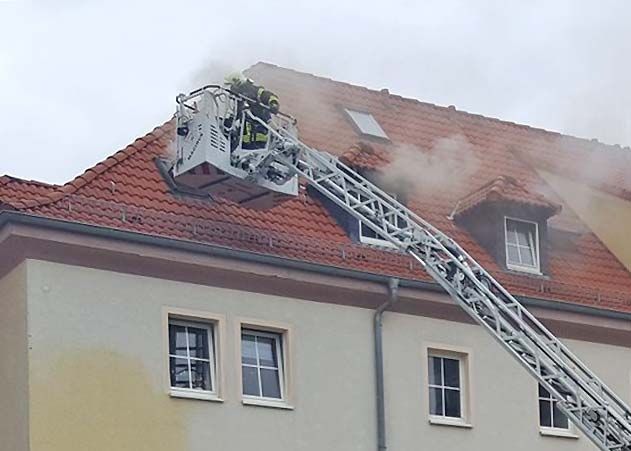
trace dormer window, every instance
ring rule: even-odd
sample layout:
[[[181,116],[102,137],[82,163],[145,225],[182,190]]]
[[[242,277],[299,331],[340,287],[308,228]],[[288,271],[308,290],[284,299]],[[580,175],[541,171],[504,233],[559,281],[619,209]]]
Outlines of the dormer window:
[[[372,136],[385,139],[389,138],[374,117],[370,113],[357,111],[348,109],[344,109],[352,120],[357,129],[364,135]]]
[[[561,205],[550,200],[538,191],[508,176],[499,176],[459,200],[450,216],[474,238],[479,244],[483,246],[496,261],[502,269],[535,275],[545,275],[548,270],[548,256],[546,252],[548,240],[548,219],[561,211]]]
[[[535,222],[520,220],[513,218],[505,217],[505,235],[506,257],[506,267],[513,270],[540,273],[538,224]]]

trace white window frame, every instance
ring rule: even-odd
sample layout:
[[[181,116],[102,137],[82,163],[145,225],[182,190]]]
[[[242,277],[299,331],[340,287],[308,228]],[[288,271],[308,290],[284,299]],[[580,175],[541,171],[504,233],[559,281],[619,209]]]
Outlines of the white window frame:
[[[537,222],[522,219],[508,216],[504,216],[504,246],[506,265],[508,269],[523,272],[541,275],[540,264],[540,258],[539,231]],[[513,263],[509,261],[508,242],[508,221],[511,221],[534,225],[534,259],[535,265],[531,266]]]
[[[276,333],[264,332],[259,330],[243,328],[241,334],[250,335],[256,337],[268,338],[274,340],[275,346],[276,357],[278,364],[278,368],[263,366],[258,363],[259,357],[258,350],[258,346],[255,346],[257,357],[257,364],[248,364],[241,362],[241,367],[257,368],[258,384],[261,395],[249,395],[243,394],[243,398],[252,398],[276,402],[284,400],[284,384],[283,367],[284,357],[282,351],[282,334]],[[262,388],[261,369],[266,369],[273,370],[278,372],[278,379],[280,395],[280,398],[266,397],[262,395],[263,386]]]
[[[364,111],[355,110],[350,108],[344,108],[346,113],[360,133],[367,136],[375,137],[384,139],[389,140],[388,136],[381,126],[372,113]],[[368,120],[375,129],[374,131],[367,130],[359,123],[355,115],[361,115],[368,116]]]
[[[242,404],[250,406],[257,406],[293,410],[292,399],[293,395],[292,360],[292,328],[288,325],[275,322],[255,319],[237,318],[235,332],[235,342],[237,349],[237,356],[239,388]],[[278,369],[281,399],[244,394],[243,383],[242,332],[275,339],[278,364]]]
[[[163,313],[164,357],[165,391],[172,398],[183,398],[210,401],[223,402],[223,388],[225,384],[223,371],[224,365],[223,359],[224,355],[225,316],[208,312],[171,307],[163,307]],[[193,327],[208,329],[211,384],[212,390],[205,390],[176,387],[171,387],[169,328],[169,324],[189,325]]]
[[[424,370],[426,402],[426,409],[429,423],[433,425],[452,426],[466,428],[472,428],[472,408],[473,404],[471,388],[472,384],[471,377],[472,354],[470,349],[450,345],[438,344],[428,344],[425,346],[424,365]],[[453,417],[431,414],[430,389],[435,386],[429,384],[429,357],[435,357],[453,359],[459,361],[460,393],[460,417]]]
[[[562,428],[551,426],[545,426],[541,425],[540,416],[541,402],[542,400],[550,402],[551,404],[550,408],[552,409],[553,403],[557,402],[549,392],[550,397],[541,397],[539,393],[539,385],[538,382],[536,386],[537,402],[537,423],[539,427],[540,434],[544,436],[554,436],[558,437],[578,439],[579,437],[576,433],[576,429],[572,421],[568,418],[568,428]],[[554,424],[554,415],[551,411],[552,424]]]

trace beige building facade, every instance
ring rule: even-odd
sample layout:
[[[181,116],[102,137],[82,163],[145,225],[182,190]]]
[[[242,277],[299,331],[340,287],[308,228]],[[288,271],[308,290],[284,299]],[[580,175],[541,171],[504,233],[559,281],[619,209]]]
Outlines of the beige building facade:
[[[0,419],[2,451],[130,450],[361,450],[376,449],[376,419],[373,326],[374,309],[387,300],[387,278],[370,280],[360,273],[326,273],[321,267],[296,268],[201,251],[194,252],[73,234],[18,227],[3,243],[3,262],[20,253],[26,258],[9,270],[6,264],[0,283],[0,353],[3,357]],[[590,441],[571,429],[566,433],[540,428],[537,383],[479,327],[469,322],[444,294],[401,281],[400,299],[384,317],[384,351],[387,440],[389,450],[440,449],[588,450],[595,448]],[[542,303],[532,309],[627,402],[631,394],[631,328],[627,317],[575,310],[560,311]],[[169,321],[211,326],[214,355],[213,395],[173,390],[169,370]],[[243,396],[243,330],[256,330],[281,336],[282,401],[259,400]],[[459,360],[462,418],[455,421],[430,415],[430,356]]]

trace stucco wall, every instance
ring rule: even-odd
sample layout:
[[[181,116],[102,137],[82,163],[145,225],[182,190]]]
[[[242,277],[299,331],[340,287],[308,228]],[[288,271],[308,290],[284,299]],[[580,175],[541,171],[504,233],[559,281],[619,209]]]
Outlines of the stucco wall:
[[[28,295],[31,342],[31,429],[32,451],[65,451],[69,449],[154,451],[251,450],[375,450],[374,364],[372,354],[372,311],[362,309],[153,279],[37,261],[28,261]],[[539,436],[535,383],[479,327],[388,312],[385,319],[385,338],[389,450],[407,451],[417,449],[468,450],[533,450],[593,450],[589,441]],[[166,393],[162,314],[164,306],[201,310],[226,315],[224,403],[171,398]],[[292,327],[292,362],[295,393],[292,411],[241,405],[239,394],[236,319],[241,317],[286,323]],[[438,342],[471,349],[472,405],[472,428],[428,425],[424,347]],[[575,342],[569,344],[628,400],[631,349]]]
[[[26,317],[26,265],[22,264],[0,279],[0,451],[28,451],[28,371]]]

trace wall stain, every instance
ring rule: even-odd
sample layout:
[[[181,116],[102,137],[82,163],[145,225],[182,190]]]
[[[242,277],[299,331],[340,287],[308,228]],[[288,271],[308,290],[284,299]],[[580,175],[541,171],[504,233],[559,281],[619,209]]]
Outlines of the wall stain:
[[[30,408],[31,451],[168,451],[189,449],[187,432],[182,409],[165,393],[153,384],[147,372],[138,361],[129,356],[105,350],[91,349],[65,353],[45,362],[35,362],[32,369]]]

